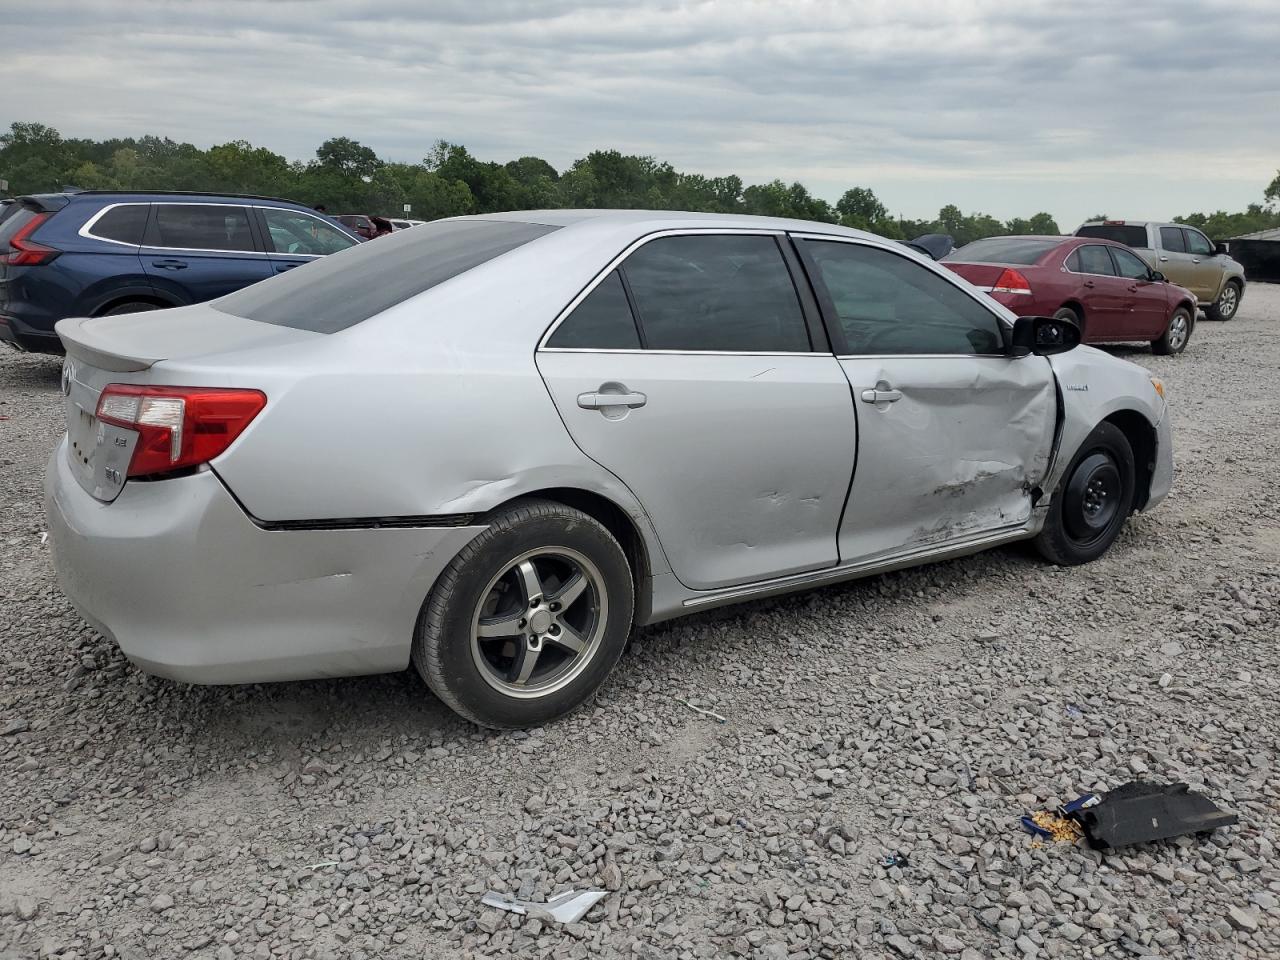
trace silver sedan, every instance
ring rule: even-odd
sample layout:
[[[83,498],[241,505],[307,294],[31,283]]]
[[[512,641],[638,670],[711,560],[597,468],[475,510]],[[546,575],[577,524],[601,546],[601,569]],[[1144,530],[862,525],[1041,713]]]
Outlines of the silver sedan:
[[[47,466],[47,507],[61,586],[90,622],[146,671],[195,683],[231,683],[398,671],[413,663],[439,698],[479,724],[513,727],[550,721],[587,700],[615,666],[633,627],[732,602],[799,590],[1031,538],[1053,563],[1083,563],[1106,552],[1132,511],[1150,509],[1168,493],[1173,469],[1163,388],[1139,367],[1083,346],[1069,322],[1016,317],[953,274],[896,243],[823,223],[664,212],[540,211],[438,221],[341,253],[209,303],[175,310],[60,322],[67,432]]]

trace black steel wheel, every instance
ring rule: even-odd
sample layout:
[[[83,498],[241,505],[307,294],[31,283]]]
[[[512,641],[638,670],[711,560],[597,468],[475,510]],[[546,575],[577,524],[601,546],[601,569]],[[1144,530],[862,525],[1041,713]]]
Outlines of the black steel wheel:
[[[1045,558],[1058,565],[1077,565],[1096,559],[1105,553],[1118,536],[1132,510],[1134,500],[1136,473],[1132,448],[1123,432],[1112,424],[1104,422],[1091,433],[1073,459],[1054,494],[1044,526],[1034,543]]]

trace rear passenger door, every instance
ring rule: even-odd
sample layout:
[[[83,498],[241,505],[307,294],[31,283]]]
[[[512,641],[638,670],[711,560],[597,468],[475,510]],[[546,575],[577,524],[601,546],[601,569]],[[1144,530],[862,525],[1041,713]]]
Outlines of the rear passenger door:
[[[193,303],[206,301],[234,291],[272,275],[272,269],[265,252],[259,244],[248,206],[220,203],[154,203],[140,253],[144,269],[153,285],[167,291],[180,302]]]
[[[832,566],[837,560],[836,535],[857,447],[849,384],[826,343],[810,292],[795,282],[796,261],[784,236],[773,232],[692,232],[654,236],[642,241],[574,302],[546,337],[536,356],[538,365],[572,438],[586,454],[622,480],[647,510],[677,578],[690,588],[709,589]]]
[[[1083,330],[1085,342],[1102,342],[1122,339],[1128,334],[1129,316],[1133,296],[1127,282],[1118,277],[1108,246],[1103,244],[1087,244],[1079,247],[1068,257],[1066,264],[1068,271],[1078,275],[1080,286],[1078,296],[1084,311]]]
[[[1016,530],[1029,520],[1032,504],[1031,491],[1044,481],[1056,425],[1056,383],[1046,358],[1009,355],[999,316],[950,277],[904,254],[856,241],[813,236],[797,239],[819,296],[856,401],[859,439],[856,471],[840,527],[839,552],[842,563],[869,562],[939,550],[955,543]]]
[[[274,273],[282,273],[320,257],[341,251],[359,243],[356,238],[340,230],[331,223],[302,211],[285,208],[263,206],[254,208]]]

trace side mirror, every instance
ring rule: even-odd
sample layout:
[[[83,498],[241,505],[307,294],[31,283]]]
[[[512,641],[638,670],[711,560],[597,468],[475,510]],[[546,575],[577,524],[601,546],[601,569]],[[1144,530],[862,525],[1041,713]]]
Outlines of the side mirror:
[[[1166,282],[1167,280],[1166,276],[1161,271],[1152,271],[1150,275],[1150,280],[1153,282]]]
[[[1031,354],[1046,356],[1067,352],[1081,343],[1081,331],[1073,321],[1051,317],[1032,316],[1017,318],[1013,328],[1011,342],[1013,355],[1020,356]]]
[[[1214,251],[1216,255],[1225,255],[1229,253],[1229,245],[1225,242],[1219,242],[1215,244]]]

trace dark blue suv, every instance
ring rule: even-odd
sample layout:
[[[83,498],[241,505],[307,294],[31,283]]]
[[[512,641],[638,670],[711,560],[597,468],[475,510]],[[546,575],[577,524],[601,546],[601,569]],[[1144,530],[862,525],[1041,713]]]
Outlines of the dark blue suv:
[[[356,245],[361,241],[335,221],[288,200],[243,196],[87,191],[20,197],[0,215],[0,339],[30,351],[61,352],[53,325],[62,318],[127,313],[185,305],[212,299],[312,260]]]

